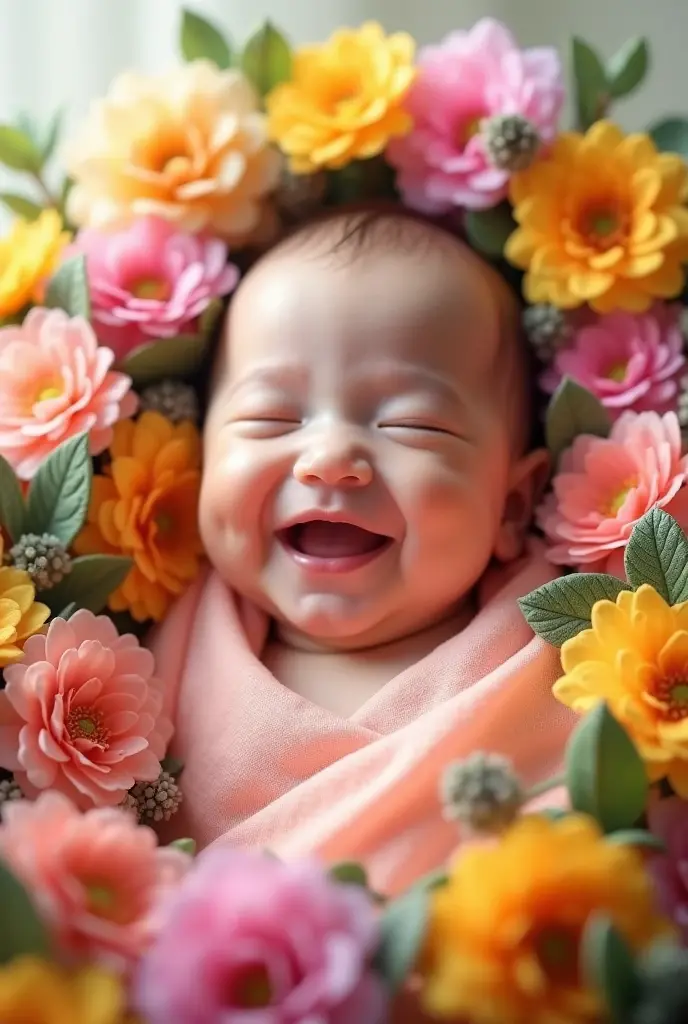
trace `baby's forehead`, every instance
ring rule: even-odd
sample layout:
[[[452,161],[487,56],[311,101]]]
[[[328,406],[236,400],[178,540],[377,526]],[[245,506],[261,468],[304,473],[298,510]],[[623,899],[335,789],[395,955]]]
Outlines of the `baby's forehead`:
[[[287,240],[260,261],[241,284],[232,301],[224,340],[226,369],[233,375],[244,372],[250,364],[285,353],[306,353],[309,358],[363,358],[373,346],[383,354],[438,362],[438,369],[449,372],[448,359],[467,370],[466,363],[490,363],[499,344],[502,281],[467,248],[434,227],[401,220],[375,222],[367,232],[358,224],[334,219]]]

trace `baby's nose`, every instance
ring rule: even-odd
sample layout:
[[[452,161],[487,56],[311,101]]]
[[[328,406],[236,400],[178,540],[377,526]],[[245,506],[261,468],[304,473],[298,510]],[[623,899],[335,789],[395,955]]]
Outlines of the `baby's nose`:
[[[364,487],[371,483],[373,476],[373,469],[370,461],[362,450],[346,439],[324,439],[310,447],[308,451],[302,453],[294,465],[294,476],[301,484],[316,485],[356,487]]]

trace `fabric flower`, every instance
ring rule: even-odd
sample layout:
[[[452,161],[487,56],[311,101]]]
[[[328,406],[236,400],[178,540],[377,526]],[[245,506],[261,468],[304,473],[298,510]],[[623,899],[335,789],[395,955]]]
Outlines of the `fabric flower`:
[[[293,172],[310,174],[324,168],[339,169],[354,161],[379,155],[392,137],[405,134],[411,127],[411,119],[402,104],[416,73],[413,62],[415,44],[409,35],[400,32],[386,37],[378,22],[366,22],[358,30],[338,29],[325,44],[301,48],[294,54],[291,80],[275,87],[265,98],[270,137],[290,159],[290,168]]]
[[[688,803],[675,797],[667,799],[659,799],[652,801],[648,810],[648,822],[651,832],[665,843],[666,853],[652,857],[649,861],[649,869],[655,881],[661,906],[666,914],[671,917],[680,930],[684,944],[688,947]]]
[[[614,601],[601,600],[594,604],[591,615],[592,626],[564,643],[561,649],[561,663],[564,674],[553,686],[554,697],[578,714],[585,714],[604,699],[610,711],[626,729],[644,760],[651,781],[667,778],[678,794],[688,799],[688,666],[688,601],[670,607],[651,585],[644,584],[635,591],[623,590]]]
[[[137,621],[162,619],[173,599],[182,593],[197,574],[203,549],[198,529],[197,512],[200,489],[200,437],[194,425],[188,421],[175,425],[157,412],[145,411],[136,422],[126,421],[117,425],[110,453],[112,460],[105,473],[94,477],[87,523],[74,540],[74,550],[80,554],[104,553],[129,555],[135,564],[121,585],[110,595],[109,606],[112,611],[129,610]]]
[[[46,209],[32,222],[21,219],[14,222],[8,234],[0,239],[0,318],[11,317],[21,313],[30,303],[42,301],[45,283],[53,273],[63,249],[71,236],[64,230],[62,220],[55,209]]]
[[[138,826],[132,817],[121,809],[99,808],[80,813],[74,804],[59,792],[42,793],[36,801],[19,801],[6,806],[0,828],[0,855],[27,887],[60,952],[75,960],[95,960],[113,970],[125,970],[150,945],[159,927],[159,908],[164,897],[176,886],[192,863],[192,857],[173,847],[159,847],[153,829]]]
[[[536,512],[536,519],[550,544],[546,554],[553,563],[572,566],[587,572],[606,572],[623,577],[623,553],[635,524],[653,507],[663,508],[681,523],[688,525],[688,497],[684,484],[688,470],[688,457],[682,457],[680,427],[675,413],[659,414],[624,412],[613,425],[608,439],[580,434],[562,456],[559,470],[553,481],[553,489]]]
[[[0,453],[10,464],[19,478],[30,479],[41,463],[57,446],[72,436],[87,430],[91,454],[98,454],[106,448],[112,438],[112,426],[119,419],[133,415],[138,405],[130,377],[110,369],[115,357],[110,349],[98,346],[96,337],[89,323],[80,317],[70,318],[62,309],[35,308],[30,310],[22,325],[0,328]]]
[[[162,74],[147,75],[128,72],[117,76],[105,97],[95,102],[79,135],[67,149],[67,170],[76,183],[68,199],[68,217],[74,225],[111,229],[152,213],[171,221],[180,229],[194,234],[207,228],[233,245],[245,244],[262,231],[268,211],[265,199],[278,182],[281,163],[279,155],[267,144],[265,116],[260,112],[258,96],[242,73],[236,70],[221,71],[210,61],[196,60]]]
[[[27,639],[41,630],[50,614],[50,609],[47,605],[35,601],[35,587],[28,573],[16,568],[3,565],[4,557],[4,541],[0,529],[0,670],[24,658],[23,648]]]
[[[155,943],[143,958],[134,989],[133,1004],[150,1024],[193,1020],[195,1024],[239,1024],[253,1018],[274,1024],[299,1024],[308,1020],[325,1024],[375,1024],[383,1019],[385,1000],[381,982],[368,966],[378,942],[376,910],[368,894],[356,887],[333,883],[321,868],[311,863],[284,863],[262,854],[222,847],[201,855],[166,909],[166,920]]]
[[[87,966],[73,971],[33,957],[22,956],[0,965],[0,1020],[11,1024],[136,1024],[135,1018],[126,1012],[126,992],[121,980],[116,976],[95,966]]]
[[[582,934],[591,915],[601,912],[609,916],[618,930],[636,952],[669,931],[669,924],[654,909],[652,887],[640,854],[632,848],[608,843],[592,819],[574,814],[555,822],[535,816],[522,817],[497,844],[478,844],[464,848],[451,865],[448,883],[432,891],[428,931],[420,962],[422,980],[421,1001],[425,1010],[441,1019],[470,1020],[472,1024],[492,1024],[503,1021],[512,1024],[551,1024],[555,1021],[583,1024],[602,1019],[601,995],[586,984],[579,962]]]
[[[212,301],[232,291],[238,281],[239,271],[233,264],[228,264],[228,247],[219,239],[190,236],[181,232],[170,222],[159,217],[148,216],[138,219],[120,232],[106,232],[93,229],[83,229],[66,252],[67,257],[80,253],[86,256],[94,325],[100,342],[113,350],[119,361],[141,344],[186,333],[194,333],[198,325],[198,319]]]
[[[390,163],[398,169],[397,184],[406,204],[427,214],[445,213],[457,207],[480,209],[492,207],[506,196],[510,172],[493,165],[480,122],[501,115],[520,115],[528,119],[538,131],[542,144],[553,141],[564,96],[560,59],[553,48],[540,48],[522,51],[507,28],[492,18],[483,18],[469,31],[452,32],[440,45],[423,48],[419,54],[419,74],[407,98],[406,108],[414,120],[414,130],[402,139],[393,141],[386,152]]]
[[[616,126],[604,120],[593,125],[586,134],[564,133],[557,138],[548,156],[511,178],[510,195],[518,227],[506,242],[505,256],[512,264],[526,271],[523,288],[528,303],[551,303],[562,308],[574,308],[587,303],[600,314],[620,309],[632,312],[646,312],[656,298],[677,297],[685,284],[682,263],[688,256],[688,212],[683,205],[688,187],[688,167],[679,155],[659,152],[647,134],[624,135]]]
[[[565,376],[571,378],[596,396],[614,418],[628,408],[637,412],[652,410],[658,413],[676,411],[679,397],[679,383],[684,370],[683,338],[676,311],[660,308],[653,312],[638,315],[616,312],[600,318],[595,323],[584,326],[575,333],[570,343],[556,352],[552,365],[542,376],[540,382],[545,393],[553,393]]]
[[[137,780],[156,780],[173,728],[163,709],[163,683],[153,676],[153,655],[131,634],[119,635],[111,619],[80,608],[69,620],[53,618],[45,636],[33,636],[24,645],[24,661],[5,669],[6,688],[0,694],[0,765],[13,772],[23,792],[31,798],[47,787],[65,793],[81,807],[118,804]]]

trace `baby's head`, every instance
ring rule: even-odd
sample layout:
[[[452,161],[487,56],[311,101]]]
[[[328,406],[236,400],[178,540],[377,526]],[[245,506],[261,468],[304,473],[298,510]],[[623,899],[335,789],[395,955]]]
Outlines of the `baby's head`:
[[[546,464],[543,451],[528,451],[531,417],[526,350],[520,336],[518,303],[501,277],[461,243],[439,229],[402,213],[336,212],[295,232],[254,265],[233,296],[218,355],[205,428],[204,474],[200,507],[201,532],[209,560],[227,583],[272,616],[290,643],[341,651],[379,645],[419,631],[456,612],[493,559],[508,561],[519,556]]]

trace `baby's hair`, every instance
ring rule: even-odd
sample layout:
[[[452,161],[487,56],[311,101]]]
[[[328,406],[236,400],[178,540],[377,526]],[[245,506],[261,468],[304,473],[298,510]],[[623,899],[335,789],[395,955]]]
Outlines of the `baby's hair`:
[[[510,407],[515,447],[519,454],[540,442],[539,419],[536,415],[536,365],[522,325],[522,302],[518,293],[496,269],[488,264],[459,238],[455,230],[392,202],[377,202],[327,208],[307,221],[296,225],[270,249],[256,260],[253,266],[283,255],[293,249],[310,249],[311,258],[350,261],[374,252],[381,246],[407,250],[415,254],[436,251],[438,245],[445,245],[450,253],[460,247],[466,257],[488,267],[498,304],[499,342],[496,358],[499,362],[499,372],[494,376],[504,389],[504,400]],[[339,235],[332,241],[332,223],[340,226]],[[320,239],[327,245],[323,249],[310,247]],[[218,368],[209,368],[209,377],[215,378]]]

